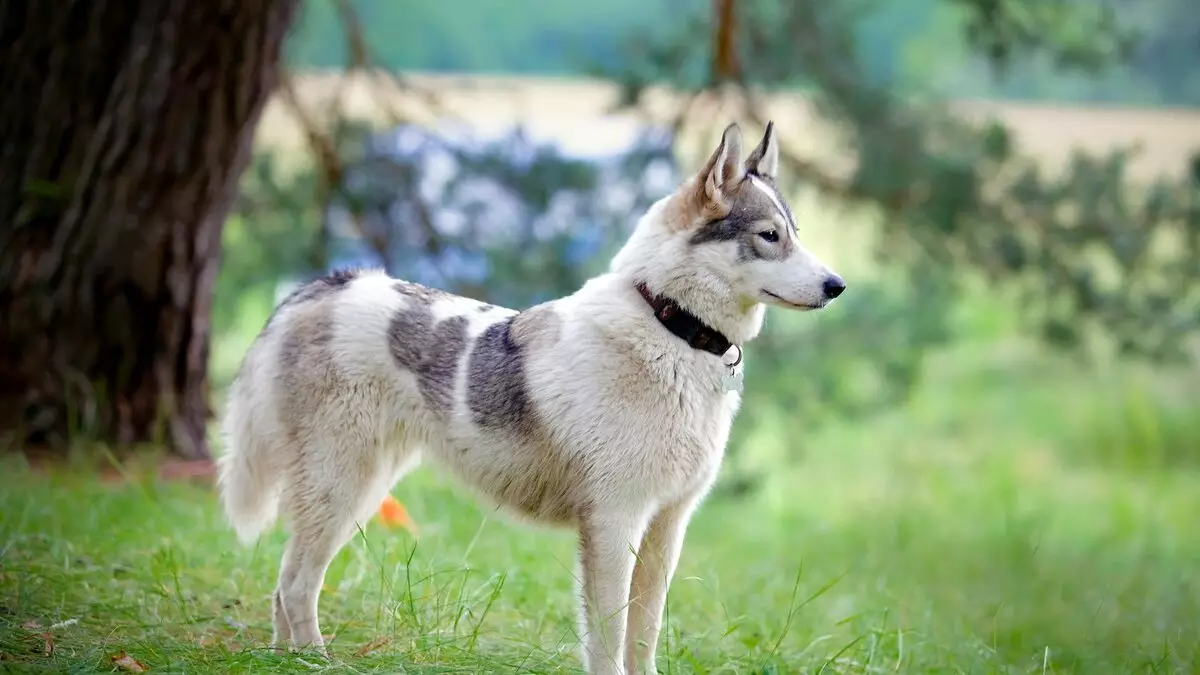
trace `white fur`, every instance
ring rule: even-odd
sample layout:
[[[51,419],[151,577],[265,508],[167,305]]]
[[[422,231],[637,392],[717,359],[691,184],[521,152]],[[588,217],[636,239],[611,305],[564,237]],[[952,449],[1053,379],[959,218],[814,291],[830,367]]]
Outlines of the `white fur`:
[[[691,515],[715,481],[740,396],[723,385],[734,350],[723,358],[693,349],[662,326],[634,286],[639,281],[674,299],[741,346],[759,333],[764,311],[757,289],[763,285],[808,297],[816,274],[827,269],[808,253],[791,260],[738,265],[734,245],[688,245],[698,217],[681,197],[711,183],[712,176],[699,175],[649,209],[607,273],[592,279],[574,294],[532,309],[521,332],[524,386],[535,429],[527,434],[480,424],[472,409],[470,359],[485,330],[516,315],[511,309],[480,310],[480,302],[446,295],[427,303],[435,328],[464,316],[467,344],[458,354],[449,409],[439,411],[422,392],[418,378],[392,355],[394,317],[426,300],[402,294],[383,272],[364,272],[329,295],[283,306],[249,351],[231,392],[222,427],[228,450],[221,460],[220,484],[228,517],[243,540],[253,539],[281,513],[291,530],[274,597],[275,640],[322,646],[316,599],[330,560],[361,524],[369,520],[392,485],[424,455],[485,498],[531,519],[575,528],[580,532],[581,640],[589,673],[653,673],[664,602]],[[743,177],[727,169],[741,162],[736,156],[713,185]]]
[[[783,205],[773,190],[772,190],[758,177],[751,175],[750,179],[754,187],[765,195],[773,204],[778,212],[779,218],[785,223],[790,224]]]

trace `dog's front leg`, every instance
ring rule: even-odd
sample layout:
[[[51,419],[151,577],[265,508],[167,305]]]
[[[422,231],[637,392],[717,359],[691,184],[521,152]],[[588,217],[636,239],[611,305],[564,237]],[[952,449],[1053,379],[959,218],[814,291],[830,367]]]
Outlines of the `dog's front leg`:
[[[631,586],[625,656],[625,667],[628,675],[654,675],[656,671],[656,648],[661,628],[662,616],[668,591],[681,551],[687,525],[695,505],[693,498],[663,508],[651,521],[639,549]]]
[[[623,654],[625,639],[629,592],[638,547],[645,527],[645,521],[623,517],[603,517],[589,516],[580,520],[581,601],[581,629],[586,669],[592,675],[624,675]]]

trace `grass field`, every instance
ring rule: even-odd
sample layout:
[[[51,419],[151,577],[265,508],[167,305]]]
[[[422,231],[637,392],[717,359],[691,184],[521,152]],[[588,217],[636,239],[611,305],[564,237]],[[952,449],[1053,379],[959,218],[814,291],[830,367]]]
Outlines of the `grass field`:
[[[658,663],[663,673],[1133,673],[1191,673],[1200,668],[1200,589],[1195,572],[1200,556],[1200,483],[1194,445],[1200,431],[1193,401],[1158,400],[1128,375],[1111,374],[1084,382],[1063,362],[1011,359],[1004,363],[971,357],[978,366],[926,390],[909,405],[858,427],[832,427],[804,440],[804,459],[781,472],[762,494],[710,499],[694,522],[669,602],[669,625]],[[312,656],[272,654],[263,647],[270,634],[268,603],[283,536],[277,531],[252,548],[239,547],[208,490],[179,483],[100,484],[90,475],[65,472],[40,477],[6,465],[0,531],[0,668],[33,672],[105,671],[122,651],[159,672],[308,672],[317,662]],[[325,633],[334,635],[332,668],[347,672],[577,672],[571,536],[514,524],[475,505],[457,487],[423,470],[396,489],[421,527],[419,540],[373,523],[335,559],[321,599]]]
[[[797,419],[753,430],[738,455],[776,462],[761,490],[740,494],[719,489],[694,519],[672,589],[658,666],[662,673],[1081,673],[1200,673],[1200,379],[1193,370],[1153,370],[1120,363],[1096,371],[1048,354],[1022,335],[1009,304],[983,293],[966,301],[988,325],[933,356],[916,395],[901,407],[852,424],[835,421],[810,430]],[[320,602],[324,633],[332,636],[332,662],[265,649],[270,633],[269,601],[284,536],[276,530],[253,547],[240,547],[206,486],[172,482],[100,483],[92,473],[67,468],[43,474],[7,458],[0,496],[0,672],[104,672],[130,668],[112,658],[124,654],[158,673],[356,672],[463,673],[578,673],[572,535],[519,525],[478,506],[455,485],[421,469],[394,490],[420,526],[420,538],[373,523],[335,558]],[[817,252],[855,275],[868,273],[860,242],[842,227],[815,233]],[[246,335],[216,336],[213,362],[230,369],[263,319],[264,306],[244,317]],[[544,109],[549,124],[569,124],[589,90],[582,87],[555,108],[532,94],[511,110]],[[1107,112],[1096,115],[1092,144],[1138,137]],[[1182,138],[1173,149],[1149,129],[1150,157],[1168,167],[1194,144]],[[1031,128],[1050,120],[1088,136],[1062,110],[1027,114]],[[262,143],[292,133],[269,109]],[[1061,135],[1043,126],[1044,152],[1061,157]]]

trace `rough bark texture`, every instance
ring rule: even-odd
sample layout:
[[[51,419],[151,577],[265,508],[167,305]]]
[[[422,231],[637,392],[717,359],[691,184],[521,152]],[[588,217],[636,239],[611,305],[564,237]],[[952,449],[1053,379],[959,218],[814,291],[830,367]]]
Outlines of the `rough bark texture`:
[[[299,0],[7,0],[0,2],[0,87],[6,102],[0,109],[0,444],[9,448],[32,444],[64,447],[75,432],[120,446],[144,441],[162,443],[185,456],[207,456],[205,428],[210,415],[206,374],[211,293],[219,259],[221,229],[249,154],[254,126],[277,78],[282,44]]]

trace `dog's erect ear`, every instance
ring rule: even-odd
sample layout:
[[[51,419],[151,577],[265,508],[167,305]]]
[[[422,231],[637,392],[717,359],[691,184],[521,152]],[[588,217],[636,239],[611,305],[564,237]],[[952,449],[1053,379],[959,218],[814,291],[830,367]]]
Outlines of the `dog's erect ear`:
[[[779,159],[779,149],[773,121],[768,121],[764,135],[760,143],[747,158],[745,169],[749,173],[773,180],[777,178]]]
[[[745,177],[745,171],[741,163],[742,141],[740,128],[735,123],[729,125],[724,131],[719,145],[698,176],[698,185],[703,204],[714,211],[727,211],[729,207],[728,199],[731,189]]]

